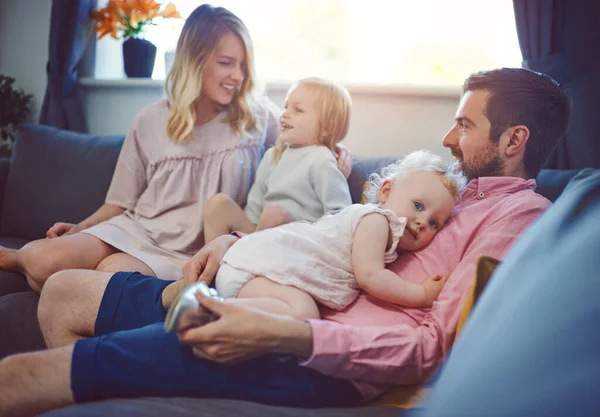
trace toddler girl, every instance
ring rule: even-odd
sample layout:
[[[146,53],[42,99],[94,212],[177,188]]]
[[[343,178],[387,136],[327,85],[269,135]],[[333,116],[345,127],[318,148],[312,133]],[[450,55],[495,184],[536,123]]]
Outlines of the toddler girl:
[[[426,151],[418,151],[410,154],[400,161],[384,168],[381,175],[371,175],[369,195],[377,197],[378,204],[355,204],[336,214],[327,215],[315,223],[296,222],[243,237],[233,245],[225,255],[216,277],[216,288],[222,297],[239,297],[232,301],[251,305],[271,312],[290,315],[302,319],[320,317],[316,302],[337,310],[343,309],[356,298],[360,288],[376,297],[393,303],[416,308],[430,307],[439,294],[447,278],[437,275],[429,277],[421,284],[406,282],[384,266],[396,259],[398,250],[417,251],[428,244],[452,214],[460,189],[464,184],[462,177],[450,171],[440,157]]]
[[[221,235],[236,231],[249,233],[298,220],[316,221],[326,213],[340,210],[352,204],[347,181],[339,168],[333,153],[336,145],[346,136],[349,126],[351,99],[346,89],[334,83],[316,78],[302,79],[290,89],[285,100],[284,110],[280,118],[280,133],[276,146],[267,150],[258,168],[256,179],[250,191],[245,211],[226,194],[219,194],[210,199],[205,206],[204,222],[206,243]]]

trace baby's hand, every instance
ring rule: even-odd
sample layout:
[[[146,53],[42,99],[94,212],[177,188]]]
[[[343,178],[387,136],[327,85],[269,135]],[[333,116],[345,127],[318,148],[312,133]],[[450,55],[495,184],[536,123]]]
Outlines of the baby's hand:
[[[448,275],[444,276],[440,274],[434,274],[426,279],[422,284],[425,290],[427,299],[427,306],[431,307],[434,301],[436,300],[449,277]]]

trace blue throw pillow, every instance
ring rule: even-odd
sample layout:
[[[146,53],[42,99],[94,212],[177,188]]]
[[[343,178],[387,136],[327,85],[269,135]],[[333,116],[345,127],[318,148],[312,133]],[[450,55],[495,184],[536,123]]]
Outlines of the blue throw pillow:
[[[123,136],[95,136],[67,131],[44,125],[24,124],[19,129],[13,151],[9,175],[7,181],[1,224],[2,235],[32,239],[44,238],[47,230],[57,221],[78,222],[90,215],[103,204],[113,173],[124,138]]]
[[[542,195],[551,201],[555,201],[566,187],[570,180],[574,178],[580,171],[579,169],[572,170],[542,169],[536,179],[537,183],[536,192]]]

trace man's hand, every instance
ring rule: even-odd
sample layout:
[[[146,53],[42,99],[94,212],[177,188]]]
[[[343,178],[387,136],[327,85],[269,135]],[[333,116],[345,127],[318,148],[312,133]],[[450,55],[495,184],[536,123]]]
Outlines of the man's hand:
[[[56,222],[46,233],[46,237],[52,239],[64,235],[70,235],[78,232],[82,229],[76,224],[60,222]]]
[[[220,263],[228,249],[239,239],[237,237],[229,235],[224,235],[215,239],[211,242],[207,244],[182,266],[183,277],[186,287],[198,281],[203,281],[210,284],[214,278],[219,268]]]
[[[231,302],[221,302],[198,293],[197,298],[203,307],[220,315],[219,319],[203,326],[186,330],[178,334],[181,342],[185,344],[193,345],[193,351],[196,356],[211,361],[226,364],[233,364],[252,359],[267,353],[283,353],[296,355],[300,358],[308,358],[312,353],[312,333],[310,325],[306,322],[282,316],[266,313],[256,309]]]

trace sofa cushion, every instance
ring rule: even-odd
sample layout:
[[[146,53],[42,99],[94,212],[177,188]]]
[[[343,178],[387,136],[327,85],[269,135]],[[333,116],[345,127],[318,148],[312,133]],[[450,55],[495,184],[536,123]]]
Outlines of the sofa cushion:
[[[39,296],[31,290],[5,295],[0,298],[0,327],[2,330],[2,336],[0,339],[0,359],[12,354],[30,351],[45,349],[46,346],[37,319],[37,309]]]
[[[232,416],[263,417],[309,417],[398,417],[402,414],[400,410],[389,407],[366,407],[307,409],[264,405],[245,401],[221,399],[163,398],[141,398],[143,399],[115,400],[79,405],[58,410],[44,414],[43,417],[56,417],[95,416],[102,417],[110,415],[116,416],[139,417],[169,416],[174,417],[228,417]]]
[[[57,221],[78,222],[90,215],[103,204],[112,176],[124,137],[120,136],[94,136],[67,131],[43,125],[24,124],[18,129],[7,183],[1,222],[2,235],[31,239],[44,238],[47,230]]]
[[[19,249],[25,245],[28,241],[27,239],[11,237],[6,237],[2,236],[1,238],[0,236],[0,246],[7,248],[15,249]]]

